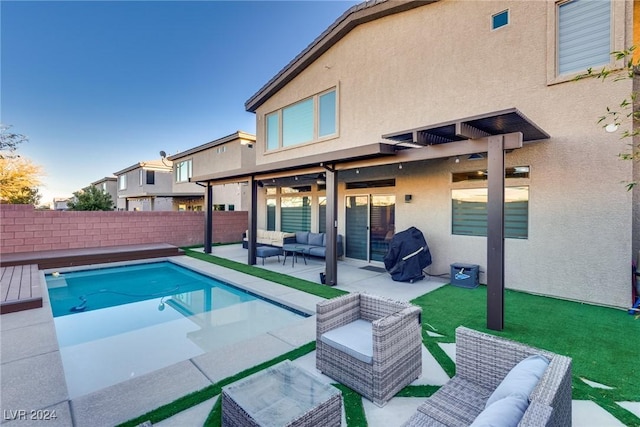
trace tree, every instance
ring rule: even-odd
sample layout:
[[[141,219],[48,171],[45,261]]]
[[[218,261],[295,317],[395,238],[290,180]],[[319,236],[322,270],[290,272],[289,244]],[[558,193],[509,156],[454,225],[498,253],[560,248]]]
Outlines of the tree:
[[[13,158],[18,157],[14,154],[18,145],[29,140],[27,137],[21,134],[15,134],[7,131],[13,126],[9,125],[0,124],[0,159],[7,158]]]
[[[114,204],[110,194],[104,192],[93,186],[89,186],[84,190],[78,191],[74,193],[75,200],[68,203],[67,205],[69,210],[80,211],[108,211],[113,210]]]
[[[40,183],[41,168],[33,163],[29,160],[18,156],[4,157],[0,157],[0,203],[30,204],[37,204],[40,198],[37,187]]]
[[[607,106],[606,113],[599,117],[597,122],[609,133],[617,132],[621,125],[629,123],[629,127],[623,129],[620,135],[621,139],[630,138],[629,151],[625,153],[620,153],[619,157],[624,160],[636,161],[640,160],[640,144],[635,140],[640,133],[640,110],[638,102],[638,93],[634,90],[615,107]],[[611,78],[613,82],[630,79],[635,80],[640,78],[640,56],[635,55],[636,46],[623,50],[610,53],[615,59],[617,64],[623,63],[621,67],[612,68],[604,67],[599,71],[589,68],[586,73],[577,76],[576,80],[590,77],[600,79],[604,82],[607,78]],[[632,181],[626,184],[627,190],[632,190],[639,182]]]

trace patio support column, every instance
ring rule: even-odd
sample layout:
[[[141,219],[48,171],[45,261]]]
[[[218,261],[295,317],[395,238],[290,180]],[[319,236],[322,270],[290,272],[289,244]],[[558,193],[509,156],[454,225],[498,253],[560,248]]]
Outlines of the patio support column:
[[[258,182],[253,175],[249,180],[249,186],[251,191],[250,200],[250,204],[248,214],[248,234],[247,238],[248,250],[248,258],[247,265],[256,265],[256,248],[257,226],[257,202]]]
[[[337,172],[334,168],[325,167],[326,171],[326,239],[327,237],[325,264],[326,266],[326,285],[333,286],[337,285],[337,205],[338,190],[337,179]]]
[[[488,136],[488,199],[487,208],[488,212],[487,221],[487,328],[499,331],[504,329],[504,220],[505,166],[504,135]]]
[[[213,206],[212,201],[213,191],[211,181],[206,181],[205,204],[206,208],[205,213],[205,225],[204,248],[204,253],[211,254],[212,238],[212,232]]]

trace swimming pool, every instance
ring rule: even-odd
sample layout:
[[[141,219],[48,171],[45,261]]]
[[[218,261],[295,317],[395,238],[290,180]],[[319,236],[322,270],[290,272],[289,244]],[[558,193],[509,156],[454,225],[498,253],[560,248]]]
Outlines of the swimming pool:
[[[58,341],[70,397],[74,398],[199,355],[295,323],[307,315],[228,284],[166,261],[125,266],[47,274],[46,278]]]

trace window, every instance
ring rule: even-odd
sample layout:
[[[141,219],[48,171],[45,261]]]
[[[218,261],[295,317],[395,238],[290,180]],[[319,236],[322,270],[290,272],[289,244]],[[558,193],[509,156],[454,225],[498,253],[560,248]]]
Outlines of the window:
[[[139,185],[141,186],[145,184],[152,185],[154,184],[155,178],[155,171],[151,170],[145,170],[141,169],[139,172]]]
[[[508,9],[498,13],[492,16],[492,29],[494,30],[504,26],[508,25],[509,21],[509,13]]]
[[[610,63],[610,53],[613,49],[611,45],[611,0],[571,0],[557,3],[558,28],[557,33],[557,46],[558,74],[566,74],[584,71],[590,67],[608,64]]]
[[[305,231],[310,231],[310,219],[311,209],[310,198],[305,196],[306,197],[282,197],[281,202],[281,230],[286,232]]]
[[[313,128],[314,124],[313,109],[313,99],[311,98],[283,109],[282,112],[282,146],[285,147],[313,141]]]
[[[216,148],[216,153],[220,154],[226,152],[226,148],[228,147],[224,146],[221,146]]]
[[[188,182],[192,175],[192,159],[177,163],[175,170],[176,178],[176,183],[184,182]]]
[[[267,150],[271,150],[279,148],[279,113],[275,112],[266,116],[266,124],[267,128],[266,130]]]
[[[107,192],[107,184],[108,183],[104,182],[101,187],[102,187],[102,192],[105,193]]]
[[[276,230],[275,229],[276,221],[276,199],[267,199],[267,230],[272,231]]]
[[[119,186],[119,190],[126,190],[127,186],[127,178],[126,174],[123,174],[118,177]]]
[[[488,177],[487,170],[473,170],[475,171],[457,172],[452,173],[452,182],[477,181],[486,181]],[[518,166],[514,167],[505,169],[505,178],[529,178],[529,173],[530,169],[529,166]]]
[[[268,150],[272,150],[315,141],[337,134],[337,103],[336,88],[331,90],[318,94],[266,115],[265,120],[266,145]]]
[[[318,204],[318,221],[319,221],[318,225],[318,229],[320,233],[322,233],[326,232],[326,208],[327,198],[323,196],[318,198]]]
[[[458,235],[487,236],[487,188],[476,188],[472,189],[452,189],[452,234]],[[528,212],[529,186],[505,187],[504,221],[505,225],[504,232],[506,238],[515,238],[524,239],[528,238]]]

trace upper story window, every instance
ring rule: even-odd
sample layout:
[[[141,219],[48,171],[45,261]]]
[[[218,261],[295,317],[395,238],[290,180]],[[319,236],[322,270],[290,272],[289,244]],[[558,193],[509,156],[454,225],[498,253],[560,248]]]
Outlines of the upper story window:
[[[125,174],[118,176],[118,182],[119,184],[118,189],[121,190],[126,190],[127,186],[127,178],[126,174]]]
[[[107,192],[107,184],[108,183],[104,182],[101,187],[102,187],[102,192],[105,193]]]
[[[570,0],[556,3],[557,11],[557,73],[561,75],[585,71],[587,68],[609,64],[611,58],[610,54],[613,49],[611,43],[611,19],[612,13],[610,0]]]
[[[225,146],[220,146],[216,148],[216,153],[218,153],[218,154],[226,152],[227,147]]]
[[[175,169],[176,183],[184,182],[188,182],[192,175],[192,160],[191,159],[183,161],[177,163]]]
[[[149,185],[153,185],[155,182],[155,171],[151,170],[147,170],[141,169],[139,172],[139,185],[141,186],[146,184]]]
[[[272,150],[320,140],[337,134],[337,102],[336,89],[333,88],[266,115],[266,130],[265,128],[267,150]]]
[[[492,16],[492,29],[494,30],[504,26],[508,25],[509,21],[509,10],[505,10],[503,11],[498,13]]]

